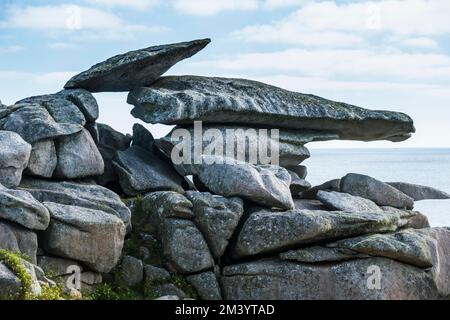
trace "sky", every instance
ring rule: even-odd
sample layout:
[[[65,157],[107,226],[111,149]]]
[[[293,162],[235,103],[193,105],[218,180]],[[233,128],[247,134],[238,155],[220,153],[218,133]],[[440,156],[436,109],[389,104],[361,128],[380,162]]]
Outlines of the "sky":
[[[212,43],[197,55],[174,66],[167,74],[176,75],[187,74],[244,78],[257,80],[303,93],[309,93],[371,109],[400,111],[409,114],[415,121],[417,132],[410,140],[401,143],[379,142],[368,143],[340,141],[313,144],[316,147],[450,147],[450,0],[311,1],[305,0],[128,0],[18,1],[0,0],[0,100],[9,105],[25,97],[59,91],[72,76],[109,57],[132,50],[157,45],[211,37]],[[94,94],[99,102],[101,115],[99,120],[122,132],[131,132],[133,123],[141,122],[130,115],[132,107],[126,103],[127,92]],[[146,125],[157,138],[166,134],[171,128],[159,125]]]

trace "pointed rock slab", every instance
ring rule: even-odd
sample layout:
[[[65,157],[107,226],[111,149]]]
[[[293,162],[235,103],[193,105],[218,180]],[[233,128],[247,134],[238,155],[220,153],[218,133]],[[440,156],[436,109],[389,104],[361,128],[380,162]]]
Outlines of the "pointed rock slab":
[[[330,210],[359,213],[360,212],[381,212],[384,211],[373,202],[373,201],[363,198],[344,193],[334,192],[319,191],[317,194],[317,199],[327,206]]]
[[[33,149],[31,150],[30,161],[28,161],[28,166],[24,173],[27,175],[45,178],[50,178],[52,177],[58,163],[58,159],[56,155],[56,150],[55,143],[51,140],[44,140],[33,143]]]
[[[50,215],[47,209],[28,192],[20,190],[11,190],[0,185],[0,218],[16,223],[30,230],[45,230],[48,226],[50,219]]]
[[[116,216],[122,220],[127,227],[127,230],[131,231],[131,214],[129,210],[118,195],[111,191],[103,187],[93,184],[70,182],[62,182],[40,179],[25,178],[22,181],[20,188],[32,194],[34,198],[41,202],[51,202],[97,210]]]
[[[183,274],[188,274],[195,273],[212,268],[215,265],[207,244],[203,236],[194,223],[188,220],[176,219],[166,219],[162,224],[160,233],[163,246],[163,251],[165,256],[169,262],[171,267]]]
[[[356,196],[371,200],[380,206],[389,206],[397,208],[412,209],[414,206],[414,200],[410,197],[391,186],[385,183],[365,175],[351,173],[342,178],[340,184],[340,192],[347,193]]]
[[[433,258],[437,253],[437,241],[430,236],[430,232],[426,229],[422,230],[407,229],[393,234],[377,234],[342,240],[327,246],[334,248],[347,249],[355,252],[374,256],[390,258],[402,262],[422,268],[429,268],[433,266]]]
[[[71,123],[58,123],[49,113],[44,107],[39,104],[20,104],[12,107],[15,111],[10,113],[8,116],[0,120],[0,128],[3,130],[16,132],[26,141],[31,144],[41,140],[50,139],[74,134],[84,129],[82,125]]]
[[[263,210],[251,214],[244,224],[237,238],[236,243],[232,250],[233,258],[241,258],[266,253],[278,252],[294,246],[309,244],[322,241],[331,241],[336,239],[381,232],[392,232],[406,225],[413,213],[389,213],[385,212],[369,213],[353,213],[303,210],[294,210],[282,212]]]
[[[14,132],[4,131],[0,131],[0,184],[1,184],[9,188],[13,188],[18,186],[22,178],[22,173],[27,166],[29,161],[32,148],[31,145],[24,141],[20,135]]]
[[[389,182],[388,184],[398,190],[412,198],[416,201],[427,200],[441,200],[450,199],[450,194],[436,189],[431,187],[423,186],[414,184],[399,182]]]
[[[187,192],[186,197],[193,203],[194,221],[207,240],[213,254],[216,259],[222,257],[228,245],[228,241],[232,236],[240,220],[244,211],[244,204],[242,199],[236,197],[232,198],[227,198],[213,195],[209,193],[191,192]]]
[[[316,246],[303,249],[289,251],[281,254],[279,256],[281,260],[289,261],[293,261],[307,263],[335,262],[336,262],[354,259],[368,258],[370,256],[362,254],[349,250],[337,248],[331,248]]]
[[[37,259],[38,239],[36,233],[14,224],[8,223],[0,220],[0,249],[7,250],[11,252],[19,252],[30,258],[31,262],[35,263]]]
[[[202,156],[203,165],[194,165],[189,168],[199,179],[206,188],[215,194],[227,197],[237,196],[266,207],[274,207],[286,209],[294,209],[294,204],[289,188],[291,181],[291,177],[286,169],[280,167],[267,165],[265,166],[257,166],[227,158],[211,156]]]
[[[156,154],[147,151],[137,146],[133,146],[125,151],[118,151],[115,159],[113,165],[118,176],[120,184],[123,190],[127,195],[132,196],[148,192],[157,191],[176,191],[181,193],[185,192],[182,186],[183,179],[175,170],[167,160],[163,159]]]
[[[159,123],[171,125],[181,125],[190,124],[197,120],[206,123],[225,123],[258,125],[281,128],[323,130],[330,130],[338,134],[340,139],[369,141],[376,140],[386,140],[399,141],[408,139],[415,130],[412,119],[403,113],[384,111],[372,111],[347,104],[328,100],[315,96],[292,92],[255,81],[240,79],[213,78],[193,76],[174,76],[161,78],[149,88],[137,88],[130,92],[127,102],[135,106],[132,115],[148,123]]]
[[[174,65],[180,61],[188,58],[194,55],[200,51],[210,43],[210,39],[204,39],[187,42],[150,47],[145,49],[133,51],[113,57],[105,61],[95,65],[88,70],[73,77],[65,86],[66,89],[75,88],[82,88],[92,92],[126,92],[138,87],[150,85],[154,82]]]
[[[54,177],[65,179],[76,179],[101,175],[104,173],[104,161],[90,133],[85,128],[82,131],[74,135],[60,138],[56,143],[58,163],[54,173]]]
[[[76,260],[84,263],[89,267],[96,271],[103,273],[108,273],[115,267],[119,260],[123,247],[125,235],[125,226],[122,221],[114,215],[101,211],[78,207],[59,204],[48,202],[44,202],[51,215],[51,222],[49,227],[44,233],[44,247],[47,252],[62,257]]]

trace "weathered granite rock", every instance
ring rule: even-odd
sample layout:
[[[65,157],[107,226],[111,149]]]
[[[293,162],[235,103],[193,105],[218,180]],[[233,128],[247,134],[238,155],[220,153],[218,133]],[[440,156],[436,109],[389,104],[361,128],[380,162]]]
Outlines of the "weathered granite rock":
[[[227,198],[213,195],[209,193],[191,192],[187,192],[186,197],[193,203],[194,221],[199,229],[205,237],[208,243],[212,253],[215,258],[220,258],[224,253],[228,245],[229,240],[233,234],[241,218],[244,211],[244,204],[242,200],[236,197],[232,198]]]
[[[92,122],[94,123],[89,123],[85,125],[85,129],[88,131],[92,138],[95,144],[98,146],[100,138],[99,133],[98,126],[96,122]]]
[[[214,261],[212,257],[207,244],[203,236],[194,224],[194,223],[188,220],[174,219],[166,219],[162,224],[161,231],[160,231],[164,254],[171,266],[178,272],[185,274],[196,273],[214,267]]]
[[[430,236],[430,232],[426,229],[422,230],[407,229],[393,234],[377,234],[342,240],[328,245],[329,247],[336,248],[347,249],[356,252],[373,256],[390,258],[395,260],[422,268],[429,268],[433,266],[433,259],[437,254],[437,241]]]
[[[66,89],[73,88],[83,88],[93,92],[112,92],[129,91],[135,88],[150,85],[154,82],[174,65],[180,61],[190,57],[201,51],[204,47],[210,43],[210,39],[205,39],[188,42],[150,47],[149,48],[133,51],[113,57],[105,61],[95,65],[88,70],[73,77],[65,86]]]
[[[16,223],[30,230],[44,230],[49,226],[50,216],[48,210],[29,193],[25,191],[7,189],[0,184],[0,218]]]
[[[72,268],[75,266],[81,271],[83,271],[83,267],[77,262],[73,260],[56,257],[46,256],[38,256],[37,261],[37,265],[46,273],[52,274],[56,276],[61,276],[73,274]]]
[[[406,225],[405,224],[405,228],[419,229],[423,229],[430,228],[430,224],[428,218],[420,212],[416,211],[403,210],[401,209],[390,207],[381,207],[382,210],[387,213],[401,216],[402,215],[410,215],[410,216]]]
[[[202,156],[204,164],[194,167],[194,172],[205,186],[215,194],[227,197],[238,196],[264,206],[271,207],[276,207],[286,209],[293,209],[294,205],[289,188],[292,179],[286,169],[279,167],[267,165],[265,166],[257,166],[227,158],[208,156]]]
[[[183,299],[187,298],[187,296],[185,292],[177,287],[173,284],[162,284],[153,288],[153,293],[157,296],[164,297],[171,296],[175,296],[181,299]]]
[[[53,203],[44,201],[44,205],[49,209],[52,219],[49,227],[44,234],[44,248],[49,253],[83,262],[89,267],[98,272],[106,273],[112,270],[116,265],[119,260],[123,247],[125,235],[125,226],[121,220],[115,216],[101,211],[90,209]]]
[[[60,91],[57,95],[64,97],[71,102],[76,105],[83,114],[87,122],[90,123],[94,122],[98,119],[99,115],[99,108],[96,100],[92,94],[88,91],[83,89],[68,89]]]
[[[294,166],[285,166],[285,168],[289,171],[291,171],[295,173],[299,176],[300,179],[304,179],[307,177],[308,171],[307,167],[302,165],[296,165]]]
[[[31,262],[35,263],[37,258],[36,257],[38,242],[37,235],[33,232],[13,224],[8,223],[0,221],[0,249],[4,249],[13,252],[19,252],[29,257]]]
[[[450,194],[436,189],[431,187],[423,186],[414,184],[399,182],[389,182],[388,184],[410,197],[416,201],[427,200],[432,200],[434,199],[439,200],[446,199],[450,199]]]
[[[220,286],[214,273],[212,272],[207,272],[203,273],[189,276],[185,279],[195,288],[199,296],[203,300],[222,300]]]
[[[336,239],[381,232],[392,232],[406,225],[408,220],[414,213],[403,212],[399,213],[378,212],[360,213],[332,212],[324,211],[294,210],[282,212],[263,210],[251,214],[244,224],[237,238],[236,243],[232,250],[233,257],[238,258],[289,249],[294,246],[309,244],[326,240],[330,241]]]
[[[367,199],[351,195],[346,193],[319,191],[317,194],[317,199],[320,201],[331,210],[357,213],[360,212],[382,212],[383,210],[379,207],[372,201]]]
[[[127,195],[132,196],[146,192],[166,190],[171,191],[184,192],[182,185],[183,178],[179,176],[170,164],[156,155],[137,146],[133,146],[125,151],[118,151],[113,165],[118,176],[120,184],[123,190]]]
[[[310,183],[307,181],[299,177],[295,172],[291,171],[288,170],[289,173],[291,177],[291,181],[290,188],[291,193],[294,198],[299,196],[300,193],[310,189],[312,187]]]
[[[334,264],[304,264],[292,262],[272,260],[263,260],[226,267],[223,272],[222,284],[224,299],[231,300],[425,300],[432,300],[446,297],[449,293],[448,286],[438,286],[444,281],[448,281],[449,275],[432,271],[426,271],[416,267],[383,258],[371,258],[369,259],[357,259]],[[448,272],[448,257],[441,256],[447,261],[442,263],[443,272]],[[378,270],[381,274],[380,285],[378,288],[377,278]]]
[[[71,136],[66,136],[59,139],[56,144],[58,163],[54,173],[55,177],[70,179],[74,179],[100,175],[104,173],[104,161],[95,143],[87,130],[84,129],[80,132]]]
[[[399,208],[413,209],[414,205],[414,199],[399,191],[393,187],[385,183],[365,175],[355,174],[349,174],[340,180],[340,192],[346,193],[371,200],[381,206],[389,206]]]
[[[324,184],[317,186],[314,187],[306,191],[302,192],[299,196],[304,199],[306,199],[315,200],[317,197],[317,193],[320,191],[331,191],[340,192],[340,179],[336,179],[324,183]]]
[[[171,125],[180,125],[189,124],[196,120],[206,123],[224,123],[262,125],[279,128],[304,129],[320,130],[325,128],[338,134],[340,139],[369,141],[374,140],[386,140],[399,141],[407,139],[415,131],[412,119],[405,114],[385,111],[373,111],[338,102],[331,101],[315,96],[292,92],[254,81],[238,79],[212,78],[193,76],[174,76],[161,78],[149,88],[137,88],[130,92],[127,102],[135,106],[132,115],[148,123],[159,123]]]
[[[82,125],[70,123],[60,123],[56,122],[46,109],[39,104],[21,104],[10,107],[16,110],[6,117],[0,120],[0,128],[3,130],[16,132],[26,141],[31,144],[41,140],[52,139],[59,137],[70,135],[80,132],[83,128]]]
[[[58,161],[56,152],[56,148],[53,140],[41,140],[33,144],[31,153],[27,168],[26,169],[25,174],[33,176],[41,177],[46,178],[51,178],[57,165]]]
[[[155,140],[153,136],[150,131],[149,131],[143,126],[139,124],[134,124],[133,126],[133,130],[132,143],[134,146],[138,146],[147,151],[151,152],[155,152],[156,149]]]
[[[20,183],[22,176],[23,170],[27,167],[31,152],[31,146],[22,139],[20,135],[14,132],[4,131],[0,131],[0,183],[9,188],[17,187]]]
[[[335,262],[361,258],[367,258],[371,256],[362,254],[349,250],[337,248],[332,248],[317,246],[302,249],[294,250],[279,254],[279,257],[281,260],[308,263]]]
[[[27,191],[32,194],[34,198],[41,202],[51,202],[97,210],[114,215],[121,219],[127,227],[127,230],[131,231],[131,215],[130,211],[117,194],[103,187],[94,184],[70,182],[66,181],[62,182],[52,181],[41,179],[24,178],[22,181],[20,188]]]
[[[328,209],[323,203],[317,200],[299,199],[294,199],[295,209],[302,210],[314,210],[327,211]]]
[[[159,283],[170,280],[170,273],[164,269],[157,267],[149,265],[146,265],[144,268],[145,279],[144,280],[146,285],[151,285],[155,283]]]
[[[126,285],[130,287],[134,286],[140,283],[144,280],[144,266],[142,261],[138,259],[131,256],[125,256],[122,260],[121,264],[119,268],[119,275],[120,279],[119,281]]]
[[[20,280],[5,264],[0,261],[0,299],[7,299],[13,297],[19,296],[22,290],[22,285]]]

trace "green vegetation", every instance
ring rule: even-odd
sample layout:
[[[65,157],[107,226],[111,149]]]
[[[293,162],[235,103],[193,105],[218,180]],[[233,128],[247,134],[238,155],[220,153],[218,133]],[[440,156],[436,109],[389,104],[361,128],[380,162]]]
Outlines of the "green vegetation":
[[[24,264],[20,255],[10,252],[6,250],[0,250],[0,261],[4,263],[19,279],[22,285],[22,290],[21,294],[19,298],[23,300],[31,300],[35,298],[32,292],[32,283],[33,281],[31,276],[28,272]]]

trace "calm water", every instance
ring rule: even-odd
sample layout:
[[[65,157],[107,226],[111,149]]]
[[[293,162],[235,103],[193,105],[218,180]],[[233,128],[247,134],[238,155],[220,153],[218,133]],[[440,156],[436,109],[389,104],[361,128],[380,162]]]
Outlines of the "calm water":
[[[303,163],[308,167],[309,174],[307,179],[315,186],[329,180],[342,177],[348,173],[357,173],[366,174],[383,181],[396,182],[407,182],[431,186],[450,193],[450,149],[311,149],[312,157]],[[434,200],[417,202],[415,208],[428,216],[432,226],[450,226],[450,200]]]

